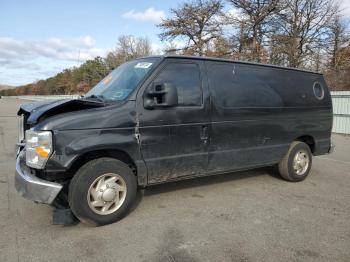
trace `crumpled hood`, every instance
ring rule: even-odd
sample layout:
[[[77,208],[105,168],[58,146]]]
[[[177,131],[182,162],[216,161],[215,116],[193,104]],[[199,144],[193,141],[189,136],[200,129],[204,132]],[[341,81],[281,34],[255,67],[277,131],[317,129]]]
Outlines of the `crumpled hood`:
[[[24,114],[27,115],[27,124],[32,125],[38,123],[40,119],[63,113],[81,110],[92,108],[101,107],[105,104],[98,101],[85,100],[81,99],[65,99],[63,100],[53,100],[47,101],[37,102],[21,105],[19,110],[17,114],[20,115]]]

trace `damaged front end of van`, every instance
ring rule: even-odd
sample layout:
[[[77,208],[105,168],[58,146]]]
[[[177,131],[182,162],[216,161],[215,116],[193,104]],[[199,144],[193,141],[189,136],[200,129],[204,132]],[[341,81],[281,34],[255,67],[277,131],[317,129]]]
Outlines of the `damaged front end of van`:
[[[65,113],[80,110],[104,106],[99,102],[83,100],[59,100],[50,102],[34,103],[21,106],[18,112],[19,119],[18,124],[19,136],[17,146],[16,170],[15,181],[15,186],[17,190],[23,197],[39,203],[52,204],[55,199],[62,189],[63,185],[59,183],[47,180],[40,177],[40,170],[44,170],[48,160],[54,151],[53,132],[50,130],[39,130],[36,127],[37,124],[47,118],[60,113]]]

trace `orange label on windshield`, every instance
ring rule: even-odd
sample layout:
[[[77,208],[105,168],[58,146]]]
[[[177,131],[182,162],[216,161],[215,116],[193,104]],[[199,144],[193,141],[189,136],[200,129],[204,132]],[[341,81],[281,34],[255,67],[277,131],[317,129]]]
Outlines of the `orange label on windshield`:
[[[106,85],[112,80],[112,75],[109,75],[103,79],[103,84]]]

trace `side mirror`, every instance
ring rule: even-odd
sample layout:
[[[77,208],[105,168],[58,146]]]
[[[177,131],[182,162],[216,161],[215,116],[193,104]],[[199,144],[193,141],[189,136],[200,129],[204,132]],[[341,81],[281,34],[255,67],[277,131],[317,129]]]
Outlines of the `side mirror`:
[[[172,107],[178,105],[178,96],[177,89],[173,84],[169,83],[156,83],[156,82],[146,89],[144,97],[144,107],[147,109],[152,109],[160,107]]]

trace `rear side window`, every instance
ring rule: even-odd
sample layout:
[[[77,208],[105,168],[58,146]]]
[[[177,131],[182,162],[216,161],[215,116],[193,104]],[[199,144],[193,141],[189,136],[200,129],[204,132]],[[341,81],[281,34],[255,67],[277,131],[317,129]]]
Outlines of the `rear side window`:
[[[317,99],[322,100],[324,97],[324,90],[322,86],[319,82],[315,82],[313,86],[313,90],[314,94]]]
[[[180,106],[196,106],[201,105],[201,83],[200,70],[198,65],[193,63],[172,63],[165,66],[165,67],[156,78],[154,81],[163,83],[166,82],[172,83],[177,88],[178,96],[178,101]]]
[[[283,105],[280,95],[272,88],[273,83],[272,82],[275,76],[271,75],[271,70],[261,67],[229,63],[218,63],[212,62],[208,68],[208,73],[211,93],[213,94],[213,99],[215,104],[221,107],[229,108],[276,107]]]

